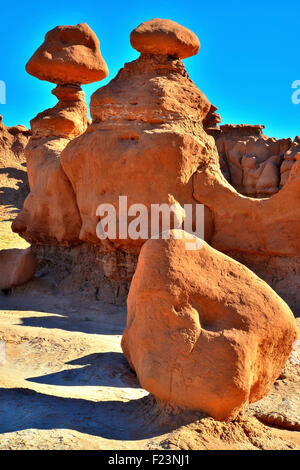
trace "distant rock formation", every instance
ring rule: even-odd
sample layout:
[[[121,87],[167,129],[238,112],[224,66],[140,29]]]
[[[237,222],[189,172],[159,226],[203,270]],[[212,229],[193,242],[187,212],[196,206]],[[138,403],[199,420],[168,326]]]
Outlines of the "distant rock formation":
[[[285,185],[288,180],[290,172],[296,160],[297,153],[300,154],[300,136],[296,137],[293,143],[291,138],[277,140],[266,136],[263,133],[264,126],[243,124],[241,125],[221,125],[219,131],[215,131],[208,129],[207,132],[214,135],[220,158],[220,163],[221,169],[225,177],[238,192],[245,195],[253,197],[269,197],[276,193]]]
[[[244,266],[214,249],[204,242],[204,246],[198,250],[187,250],[184,231],[171,231],[171,239],[150,240],[143,246],[131,285],[127,305],[127,324],[122,340],[122,348],[131,366],[136,372],[142,386],[161,401],[183,409],[200,409],[218,420],[232,420],[248,404],[259,400],[268,393],[283,367],[292,349],[292,345],[297,337],[296,322],[290,309],[270,287]]]
[[[26,160],[24,155],[24,151],[31,133],[25,126],[19,125],[10,127],[6,127],[2,121],[2,116],[0,116],[0,220],[13,218],[22,206],[25,198],[29,191],[26,169]]]

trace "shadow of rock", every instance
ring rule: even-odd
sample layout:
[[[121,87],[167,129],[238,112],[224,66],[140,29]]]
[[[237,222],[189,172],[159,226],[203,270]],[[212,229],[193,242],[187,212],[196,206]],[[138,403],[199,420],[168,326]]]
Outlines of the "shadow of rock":
[[[26,389],[16,388],[12,389],[0,389],[0,433],[14,432],[27,429],[37,429],[41,430],[54,429],[69,429],[88,434],[114,440],[140,440],[154,437],[178,428],[178,420],[169,418],[162,421],[158,418],[159,410],[152,396],[148,396],[127,402],[115,401],[95,402],[81,399],[63,398],[47,395]]]
[[[69,318],[68,316],[63,317],[55,315],[50,315],[43,317],[26,317],[22,319],[22,326],[27,326],[40,328],[57,329],[73,332],[79,332],[88,334],[119,335],[123,334],[125,326],[114,325],[113,323],[108,323],[89,320],[87,316],[85,320],[76,320],[70,321],[72,317],[72,313]]]
[[[24,170],[16,168],[10,167],[6,167],[4,168],[0,168],[0,205],[11,206],[20,210],[23,206],[24,201],[29,192],[29,187],[26,169],[24,167]]]
[[[73,332],[78,332],[90,334],[117,335],[122,335],[126,324],[126,311],[125,307],[111,305],[101,301],[87,302],[81,302],[76,298],[64,297],[42,294],[38,296],[18,295],[4,295],[3,292],[0,296],[0,309],[15,311],[46,312],[48,315],[41,316],[23,317],[21,326],[27,326],[39,328],[56,329]]]
[[[72,365],[79,365],[83,366],[79,368],[66,370],[55,373],[27,379],[28,381],[36,383],[61,386],[102,386],[124,388],[141,388],[137,378],[131,370],[125,357],[122,353],[114,352],[104,352],[106,353],[91,354],[66,363]]]

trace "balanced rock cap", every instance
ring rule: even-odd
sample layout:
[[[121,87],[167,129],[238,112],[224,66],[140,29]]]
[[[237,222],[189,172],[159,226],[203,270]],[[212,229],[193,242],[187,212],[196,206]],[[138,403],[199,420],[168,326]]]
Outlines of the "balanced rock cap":
[[[108,69],[100,51],[100,43],[96,35],[86,23],[76,25],[58,26],[47,33],[43,44],[37,50],[26,65],[26,71],[31,75],[43,80],[58,84],[71,83],[82,84],[86,84],[102,80],[108,75]]]
[[[200,43],[198,37],[190,30],[171,20],[156,18],[141,24],[131,32],[130,39],[132,47],[141,53],[168,55],[182,59],[198,54],[200,47]]]

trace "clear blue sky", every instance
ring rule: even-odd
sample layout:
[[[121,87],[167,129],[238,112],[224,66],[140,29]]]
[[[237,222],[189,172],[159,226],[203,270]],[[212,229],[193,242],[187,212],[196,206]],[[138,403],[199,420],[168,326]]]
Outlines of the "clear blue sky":
[[[41,43],[47,31],[60,24],[88,23],[100,39],[102,53],[111,72],[106,80],[83,87],[88,103],[93,92],[113,78],[124,63],[135,59],[139,54],[130,47],[129,37],[130,31],[142,22],[156,17],[172,19],[193,30],[200,38],[201,46],[199,54],[184,61],[190,77],[219,109],[223,123],[236,123],[265,124],[267,135],[278,137],[294,137],[300,134],[300,106],[292,103],[292,83],[300,78],[299,22],[300,1],[250,1],[245,5],[244,0],[220,0],[204,1],[160,0],[106,1],[80,0],[24,1],[16,0],[12,2],[3,1],[0,8],[1,22],[1,33],[0,50],[1,54],[0,77],[6,84],[6,104],[0,104],[0,112],[6,125],[24,124],[29,126],[29,121],[39,112],[56,104],[56,99],[50,92],[54,85],[36,79],[25,72],[25,64],[32,54]]]

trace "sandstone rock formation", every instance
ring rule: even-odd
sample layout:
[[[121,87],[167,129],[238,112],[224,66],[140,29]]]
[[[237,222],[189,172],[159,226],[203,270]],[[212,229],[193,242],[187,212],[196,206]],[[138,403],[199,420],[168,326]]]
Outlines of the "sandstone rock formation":
[[[12,229],[30,242],[38,241],[44,243],[69,245],[78,243],[78,237],[81,224],[74,193],[70,183],[61,168],[60,159],[61,152],[70,140],[80,134],[87,126],[87,108],[83,92],[73,86],[60,86],[54,91],[60,100],[56,106],[41,113],[30,122],[33,134],[26,148],[25,153],[27,161],[28,177],[30,188],[30,192],[24,203],[24,207],[13,223]],[[72,87],[72,98],[65,99],[64,92],[68,92]]]
[[[37,78],[58,84],[87,84],[101,80],[108,75],[108,69],[106,64],[100,53],[100,44],[96,35],[86,23],[64,26],[58,26],[46,34],[44,42],[30,59],[26,66],[26,71]]]
[[[291,138],[278,140],[265,136],[263,133],[264,126],[240,125],[222,125],[218,134],[207,131],[215,136],[220,159],[220,163],[223,174],[226,178],[239,193],[253,197],[268,197],[277,193],[280,189],[287,182],[290,170],[295,162],[295,156],[300,150],[300,142],[297,136],[293,143]]]
[[[144,204],[150,216],[151,204],[176,204],[180,211],[185,203],[195,204],[192,185],[192,176],[198,168],[211,159],[213,154],[217,157],[213,139],[204,132],[202,123],[211,106],[208,100],[190,79],[181,60],[166,51],[164,41],[156,42],[156,33],[169,44],[168,23],[159,29],[152,27],[156,22],[144,23],[143,31],[151,26],[150,39],[154,34],[155,53],[142,53],[138,59],[125,65],[111,82],[94,93],[91,99],[91,113],[93,122],[86,132],[67,146],[61,154],[61,164],[74,189],[82,223],[79,240],[94,244],[100,243],[95,231],[100,217],[95,214],[99,204],[112,204],[117,212],[117,234],[108,238],[112,249],[128,249],[138,252],[145,239],[125,239],[118,235],[119,230],[119,195],[124,195],[128,197],[127,203],[129,208],[132,204]],[[205,213],[206,236],[209,240],[212,227],[209,210]],[[140,45],[144,43],[147,48],[150,40],[143,32],[139,37],[139,50],[144,50]],[[176,44],[181,26],[177,25],[173,38]],[[136,48],[136,31],[140,31],[140,26],[130,38]],[[128,225],[133,217],[128,216]],[[151,220],[149,220],[149,236]]]
[[[203,126],[205,130],[208,134],[213,136],[214,138],[218,137],[221,131],[218,125],[221,121],[221,119],[220,115],[215,112],[219,109],[211,103],[211,106],[207,115],[203,121]]]
[[[30,280],[34,276],[37,266],[36,259],[30,248],[25,249],[9,249],[0,251],[0,289],[8,289],[22,284]]]
[[[208,205],[213,213],[214,223],[214,232],[211,244],[217,249],[224,252],[230,251],[285,256],[299,256],[300,250],[300,228],[299,224],[300,210],[298,202],[300,194],[299,176],[296,171],[296,165],[287,184],[275,195],[267,199],[255,199],[241,195],[231,186],[221,173],[219,162],[211,158],[194,176],[194,197],[200,202]]]
[[[176,58],[183,59],[198,54],[200,47],[200,43],[198,37],[190,30],[171,20],[156,18],[141,24],[131,32],[130,41],[133,48],[144,54],[158,54],[170,56]]]
[[[26,160],[24,154],[24,150],[27,144],[31,132],[25,128],[27,127],[21,125],[9,127],[5,126],[2,121],[2,116],[0,116],[0,207],[0,219],[9,219],[14,216],[17,212],[22,207],[24,200],[27,195],[29,190],[26,171]]]
[[[211,158],[194,176],[194,197],[200,202],[208,206],[213,215],[214,231],[210,244],[215,248],[242,262],[270,284],[283,298],[295,312],[299,311],[300,303],[299,293],[300,287],[300,228],[299,224],[300,210],[299,206],[300,190],[300,170],[299,158],[296,152],[296,159],[287,182],[280,191],[271,197],[263,199],[258,199],[247,197],[239,193],[230,185],[221,172],[219,162]]]
[[[262,135],[262,126],[218,126],[221,120],[216,109],[190,79],[180,58],[196,52],[196,39],[192,33],[173,22],[157,19],[141,24],[131,35],[131,43],[142,53],[138,59],[125,65],[111,82],[94,93],[91,100],[92,123],[88,126],[87,110],[81,90],[75,80],[84,80],[82,69],[75,53],[73,65],[64,69],[64,75],[54,76],[56,68],[31,59],[33,64],[38,62],[37,74],[40,78],[42,67],[47,72],[49,80],[60,82],[54,91],[60,102],[52,109],[39,114],[32,122],[33,135],[26,150],[31,191],[22,212],[14,222],[13,229],[29,241],[52,249],[54,245],[72,247],[82,244],[87,245],[76,252],[75,259],[88,252],[91,260],[96,249],[101,270],[108,279],[117,280],[124,267],[122,263],[130,260],[124,271],[131,274],[134,269],[134,262],[146,238],[151,235],[153,226],[150,217],[152,204],[174,206],[180,214],[185,204],[195,205],[199,202],[205,204],[205,239],[218,249],[243,262],[273,286],[294,309],[299,307],[300,272],[298,212],[299,166],[297,160],[299,153],[299,138],[275,140]],[[64,40],[67,50],[85,52],[87,70],[96,58],[83,43],[80,27],[64,27],[54,30],[41,48],[45,51],[53,39],[58,48],[57,53],[64,64]],[[133,204],[144,204],[149,217],[147,234],[134,239],[127,236],[127,231],[138,212],[129,214],[125,226],[125,233],[120,234],[120,215],[125,215],[119,204],[119,196],[127,196],[127,209]],[[116,232],[103,241],[98,238],[96,229],[103,214],[96,213],[100,204],[110,204],[116,212],[117,221]],[[277,195],[269,199],[246,198],[244,194],[268,197],[279,190],[280,184],[284,187]],[[124,294],[130,281],[128,273],[125,289],[120,289]],[[223,172],[231,184],[226,181],[220,170],[220,163]],[[92,284],[97,293],[100,284]],[[64,28],[67,32],[68,42],[64,36]],[[81,263],[86,268],[84,258]]]
[[[142,386],[161,401],[186,409],[200,409],[218,420],[230,420],[235,418],[245,405],[258,400],[267,394],[288,358],[297,335],[296,325],[292,312],[267,284],[245,267],[206,244],[198,251],[187,250],[185,240],[176,238],[182,235],[183,231],[172,231],[170,240],[149,240],[142,248],[129,293],[127,305],[128,309],[127,325],[122,341],[122,348],[132,367],[136,372]]]
[[[81,221],[73,189],[61,166],[60,155],[65,146],[73,139],[83,133],[88,125],[88,111],[85,100],[84,94],[79,85],[103,78],[108,72],[99,50],[99,40],[86,24],[73,26],[59,26],[47,34],[44,43],[33,56],[27,66],[27,71],[41,79],[52,81],[59,84],[52,92],[59,100],[56,106],[37,115],[31,122],[31,126],[33,134],[26,149],[26,153],[30,193],[25,201],[23,210],[15,220],[12,229],[28,241],[47,244],[75,245],[79,243],[79,233],[81,225]]]
[[[284,153],[283,158],[284,159],[280,167],[281,178],[280,179],[280,187],[283,187],[288,181],[293,169],[295,170],[294,166],[298,158],[299,161],[300,155],[300,136],[296,136],[290,148]]]

